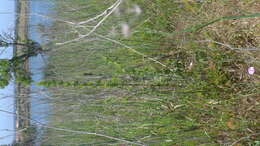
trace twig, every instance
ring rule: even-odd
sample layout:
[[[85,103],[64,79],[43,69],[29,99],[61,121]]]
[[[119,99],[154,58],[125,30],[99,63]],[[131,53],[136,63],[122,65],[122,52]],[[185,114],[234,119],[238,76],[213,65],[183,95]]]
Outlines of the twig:
[[[232,50],[260,50],[260,48],[234,48],[230,45],[219,42],[212,40],[202,40],[200,41],[195,41],[198,42],[203,42],[201,43],[206,42],[211,42],[216,44],[221,45],[228,48]]]
[[[71,40],[61,43],[56,43],[56,45],[62,45],[78,41],[90,35],[104,22],[117,8],[122,2],[122,0],[118,0],[116,3],[116,4],[111,11],[108,12],[107,15],[104,16],[103,19],[98,22],[97,25],[94,26],[92,30],[90,30],[87,34],[79,36],[78,38]]]
[[[108,12],[108,11],[114,8],[116,5],[120,0],[119,0],[116,2],[104,11],[100,14],[94,17],[84,21],[82,21],[76,24],[79,25],[86,24],[87,23],[95,20],[109,13]]]
[[[201,43],[206,42],[212,42],[216,44],[224,46],[232,50],[234,50],[234,48],[233,48],[229,45],[219,42],[212,40],[203,40],[199,41],[195,41],[198,42],[203,42]]]
[[[244,139],[247,139],[251,137],[252,136],[259,135],[260,133],[254,133],[256,134],[252,134],[245,137],[242,137],[236,141],[231,144],[230,146],[233,146]]]

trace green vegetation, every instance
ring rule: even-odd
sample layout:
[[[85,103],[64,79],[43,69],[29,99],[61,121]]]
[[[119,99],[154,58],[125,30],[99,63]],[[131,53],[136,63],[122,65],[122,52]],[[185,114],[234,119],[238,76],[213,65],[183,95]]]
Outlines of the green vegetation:
[[[0,47],[6,47],[15,45],[18,46],[24,46],[23,50],[22,51],[23,54],[19,55],[20,56],[15,56],[9,60],[5,59],[0,60],[0,88],[3,88],[8,85],[11,78],[12,78],[12,74],[15,74],[16,80],[17,83],[21,83],[27,85],[28,85],[31,83],[31,79],[30,74],[25,68],[27,61],[29,58],[30,57],[35,56],[42,52],[42,48],[40,47],[38,43],[31,40],[27,40],[19,42],[11,41],[7,41],[1,38],[3,38],[1,35],[0,40]]]
[[[52,126],[82,131],[86,131],[99,133],[149,145],[254,145],[259,143],[259,104],[259,74],[258,69],[254,75],[249,75],[247,69],[251,66],[259,69],[259,50],[253,48],[260,48],[259,36],[260,20],[258,11],[259,5],[256,0],[250,0],[240,1],[232,0],[207,1],[199,2],[191,0],[183,0],[176,2],[168,0],[133,0],[125,1],[120,7],[120,15],[113,14],[91,35],[79,41],[53,48],[50,52],[49,65],[46,74],[46,80],[38,84],[48,86],[52,95],[54,115],[50,120]],[[94,17],[113,4],[113,0],[101,1],[91,0],[86,2],[81,0],[68,0],[63,2],[57,1],[57,15],[59,19],[79,22]],[[100,137],[87,135],[79,135],[61,132],[49,129],[46,136],[46,145],[66,145],[123,145],[122,142]],[[100,19],[95,22],[91,22],[83,28],[71,27],[63,22],[57,22],[53,27],[54,44],[77,38],[77,31],[83,34],[87,33]],[[131,36],[127,38],[119,32],[123,23],[129,24],[131,31]],[[128,12],[135,5],[140,6],[143,11],[139,16]],[[110,41],[106,38],[119,41],[123,45]],[[162,65],[148,58],[158,60]],[[77,12],[71,9],[78,8]]]

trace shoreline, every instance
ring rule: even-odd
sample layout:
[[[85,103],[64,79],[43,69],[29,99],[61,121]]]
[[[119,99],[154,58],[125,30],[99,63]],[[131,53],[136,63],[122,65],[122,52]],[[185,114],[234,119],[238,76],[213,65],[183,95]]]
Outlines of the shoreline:
[[[20,83],[15,82],[15,110],[16,114],[15,121],[15,126],[16,130],[27,129],[31,125],[30,119],[31,115],[30,111],[31,107],[30,98],[29,93],[30,95],[30,86],[27,86]],[[16,0],[15,4],[16,8],[16,18],[15,33],[15,37],[16,41],[20,42],[28,40],[28,28],[29,14],[28,16],[29,10],[29,1],[27,0]],[[27,130],[23,131],[15,134],[15,139],[14,143],[17,144],[21,144],[20,143],[29,145],[28,144],[30,143],[27,143],[28,137],[26,133]],[[24,47],[22,46],[16,46],[12,49],[14,49],[14,56],[19,56],[23,54],[23,51]],[[30,71],[29,66],[29,60],[28,60],[23,64],[23,68],[28,72]]]

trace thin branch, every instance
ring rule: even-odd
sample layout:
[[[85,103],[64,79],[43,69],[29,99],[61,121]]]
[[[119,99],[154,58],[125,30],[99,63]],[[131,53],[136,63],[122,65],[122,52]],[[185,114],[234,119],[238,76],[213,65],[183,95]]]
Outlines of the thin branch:
[[[97,25],[94,26],[92,30],[90,30],[87,34],[79,36],[78,38],[71,40],[61,43],[56,43],[56,45],[62,45],[78,41],[90,35],[100,26],[101,26],[102,23],[113,13],[122,2],[122,0],[118,0],[116,3],[116,4],[110,12],[109,10],[109,13],[103,17],[103,19],[98,22]]]
[[[254,133],[256,134],[252,134],[245,137],[242,137],[236,141],[231,144],[230,146],[233,146],[239,142],[245,139],[247,139],[251,137],[251,136],[255,136],[260,134],[260,133]]]
[[[120,0],[119,0],[116,2],[104,11],[100,14],[96,16],[85,21],[83,21],[76,24],[79,25],[80,25],[88,23],[97,19],[107,14],[108,14],[109,10],[113,9]]]
[[[71,21],[64,20],[62,19],[54,18],[44,15],[37,13],[31,13],[31,15],[39,16],[40,17],[53,20],[66,23],[71,25],[75,25],[77,24]]]
[[[217,41],[211,40],[203,40],[199,41],[195,41],[198,42],[203,42],[201,43],[207,42],[211,42],[216,44],[221,45],[228,48],[232,50],[260,50],[259,48],[234,48],[230,45],[222,43]]]
[[[127,45],[120,42],[116,40],[114,40],[110,38],[105,37],[96,33],[94,34],[99,37],[114,43],[122,46],[139,55],[143,57],[148,59],[149,60],[158,64],[168,69],[172,72],[174,72],[174,70],[168,66],[157,60],[148,56],[147,55],[140,52]]]
[[[145,146],[144,144],[133,142],[126,140],[110,136],[109,136],[102,134],[90,132],[84,131],[79,131],[68,129],[55,127],[51,126],[47,126],[47,125],[40,122],[36,120],[26,117],[22,117],[24,116],[20,117],[23,118],[25,120],[29,120],[33,122],[34,122],[40,126],[45,128],[52,129],[59,131],[69,132],[79,134],[88,135],[92,135],[96,136],[103,137],[114,140],[119,141],[130,144],[136,145]],[[0,113],[1,112],[9,114],[14,115],[16,116],[17,114],[13,112],[11,112],[4,110],[0,109]]]

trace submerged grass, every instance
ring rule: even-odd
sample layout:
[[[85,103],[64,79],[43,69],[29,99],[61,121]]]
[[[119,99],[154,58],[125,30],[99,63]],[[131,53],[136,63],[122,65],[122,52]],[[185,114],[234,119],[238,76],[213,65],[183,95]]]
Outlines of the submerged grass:
[[[200,2],[183,0],[178,2],[161,0],[154,1],[142,0],[125,1],[116,14],[110,17],[95,33],[116,40],[166,65],[170,70],[124,47],[94,35],[81,41],[56,48],[51,51],[49,67],[46,73],[46,81],[40,84],[50,87],[52,96],[54,115],[51,120],[51,124],[58,127],[82,131],[87,131],[99,133],[149,145],[253,145],[259,143],[259,118],[257,114],[259,110],[259,49],[259,24],[258,11],[259,5],[256,0],[238,1],[206,1]],[[58,18],[74,21],[81,21],[92,17],[113,3],[113,1],[93,1],[69,0],[65,2],[57,2]],[[123,145],[123,143],[116,141],[89,135],[77,135],[49,130],[46,136],[46,145]],[[55,30],[54,43],[72,39],[77,35],[73,29],[63,23],[57,23],[51,28]],[[126,38],[120,32],[123,23],[128,23],[131,30],[131,36]],[[136,4],[144,11],[138,16],[129,12]],[[248,75],[247,70],[251,65],[257,69],[255,75]],[[72,8],[79,8],[79,10],[72,13]],[[80,29],[81,34],[88,31]],[[89,5],[88,9],[84,9],[84,5]]]

